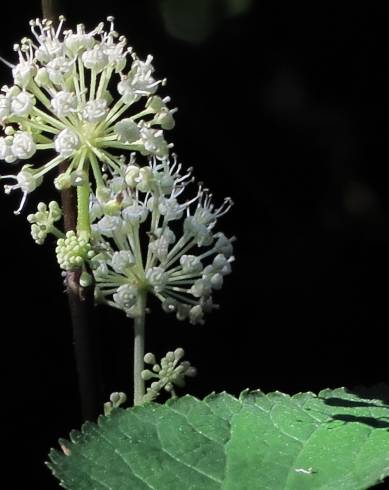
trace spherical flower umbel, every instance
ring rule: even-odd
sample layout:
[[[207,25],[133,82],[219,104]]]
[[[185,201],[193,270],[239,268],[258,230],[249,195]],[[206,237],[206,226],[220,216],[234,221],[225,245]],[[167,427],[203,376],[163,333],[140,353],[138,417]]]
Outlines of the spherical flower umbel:
[[[25,38],[14,47],[19,59],[12,69],[14,85],[2,87],[0,97],[0,122],[4,128],[4,136],[0,136],[0,159],[8,163],[31,159],[37,151],[47,152],[47,162],[40,166],[31,165],[30,172],[40,178],[66,160],[69,164],[65,173],[55,180],[56,188],[63,189],[70,185],[84,185],[71,175],[83,171],[88,177],[90,168],[96,184],[102,181],[102,168],[108,166],[116,171],[120,166],[120,153],[127,150],[139,152],[143,155],[153,155],[160,159],[167,157],[171,145],[166,142],[163,131],[174,126],[173,114],[176,109],[168,109],[169,97],[160,98],[156,93],[160,85],[165,84],[165,80],[156,79],[150,54],[144,62],[138,58],[131,47],[127,46],[126,38],[115,31],[112,17],[108,18],[108,29],[101,23],[89,33],[81,23],[75,30],[63,30],[65,19],[61,17],[56,28],[51,21],[37,19],[30,22],[33,39]]]
[[[146,167],[138,167],[133,155],[130,163],[113,172],[112,178],[105,179],[105,188],[99,188],[96,196],[92,196],[90,207],[92,226],[91,244],[95,254],[90,263],[94,275],[97,300],[123,310],[127,316],[134,318],[139,315],[137,296],[146,292],[154,295],[161,301],[163,310],[175,313],[179,320],[188,319],[193,324],[204,323],[204,315],[215,308],[212,298],[213,292],[222,288],[224,277],[231,272],[231,264],[234,260],[232,243],[234,239],[214,230],[218,219],[230,209],[232,202],[228,197],[218,208],[213,205],[211,193],[200,185],[192,198],[186,199],[182,197],[185,190],[193,181],[191,169],[182,175],[181,166],[176,161],[151,159]]]

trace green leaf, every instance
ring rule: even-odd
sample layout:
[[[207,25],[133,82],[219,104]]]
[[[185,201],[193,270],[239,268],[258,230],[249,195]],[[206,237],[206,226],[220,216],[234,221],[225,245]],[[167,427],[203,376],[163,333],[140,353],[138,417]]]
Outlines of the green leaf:
[[[318,394],[300,393],[292,397],[278,392],[265,395],[260,391],[244,391],[238,399],[225,393],[210,395],[201,401],[189,395],[160,405],[152,403],[124,410],[116,409],[108,417],[100,416],[98,424],[86,423],[80,432],[74,431],[70,434],[71,442],[60,440],[62,452],[52,449],[48,465],[64,487],[70,490],[110,489],[115,490],[260,490],[333,490],[356,490],[368,488],[389,476],[389,405],[379,399],[370,400],[341,389],[325,390]]]

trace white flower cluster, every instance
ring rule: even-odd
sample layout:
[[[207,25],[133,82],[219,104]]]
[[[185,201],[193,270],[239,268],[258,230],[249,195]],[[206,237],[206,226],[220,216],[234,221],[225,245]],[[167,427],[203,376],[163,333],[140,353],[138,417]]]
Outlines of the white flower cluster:
[[[224,277],[231,272],[231,263],[234,259],[232,243],[235,237],[227,238],[223,233],[214,231],[217,220],[229,210],[232,204],[231,199],[227,198],[220,207],[215,208],[212,202],[212,195],[200,185],[194,197],[188,200],[181,200],[181,195],[192,181],[191,170],[181,176],[181,166],[176,161],[151,159],[148,166],[142,167],[137,166],[133,156],[129,164],[122,166],[119,172],[115,172],[112,179],[107,179],[105,188],[98,188],[91,202],[92,246],[96,254],[91,261],[96,287],[96,296],[98,300],[123,310],[130,318],[139,315],[137,299],[139,292],[148,292],[158,297],[165,312],[175,312],[178,319],[188,319],[193,324],[204,323],[204,314],[215,308],[212,298],[213,291],[222,288]],[[148,253],[141,253],[145,247]]]
[[[81,238],[76,235],[74,231],[67,231],[65,238],[59,238],[57,242],[56,252],[58,263],[63,270],[68,271],[78,270],[82,268],[84,264],[94,256],[94,252],[91,248],[90,243],[85,238]]]
[[[184,387],[186,383],[186,377],[194,377],[198,371],[191,365],[189,361],[181,361],[185,354],[184,349],[178,347],[174,352],[170,350],[161,360],[158,364],[154,354],[148,352],[144,357],[144,362],[152,366],[152,368],[143,370],[141,374],[143,380],[147,381],[155,379],[148,388],[143,400],[145,402],[149,402],[156,399],[162,389],[171,394],[172,398],[176,396],[175,391],[175,386]]]
[[[75,31],[63,29],[64,20],[62,16],[56,29],[50,20],[34,20],[30,22],[33,39],[24,38],[14,48],[19,58],[18,63],[12,67],[14,86],[4,86],[0,95],[0,123],[4,128],[4,135],[0,137],[0,159],[8,163],[31,159],[38,150],[48,151],[50,155],[49,161],[40,167],[30,166],[30,180],[35,182],[28,186],[23,186],[18,175],[14,177],[18,182],[11,189],[21,189],[24,196],[36,188],[42,182],[42,176],[68,159],[67,171],[55,180],[56,188],[61,189],[74,185],[84,185],[88,179],[90,167],[97,185],[102,179],[101,166],[109,166],[116,170],[121,166],[117,151],[129,150],[163,159],[168,155],[170,145],[165,140],[163,131],[174,126],[173,114],[176,109],[168,109],[169,97],[162,99],[155,94],[158,88],[166,80],[156,80],[151,55],[144,61],[140,60],[128,45],[126,39],[115,31],[112,17],[108,17],[109,27],[105,31],[104,22],[88,33],[81,23]],[[144,99],[143,108],[139,106],[139,100]]]
[[[46,203],[40,202],[36,213],[28,215],[27,219],[31,225],[31,235],[35,242],[40,245],[43,244],[49,232],[58,238],[62,236],[62,232],[55,227],[54,223],[60,220],[62,216],[62,211],[57,202],[52,200],[47,207]]]
[[[58,203],[39,204],[37,213],[29,215],[33,239],[41,245],[49,232],[58,238],[56,252],[59,265],[64,271],[80,271],[80,286],[85,287],[94,283],[97,300],[123,310],[130,317],[135,318],[145,313],[141,299],[151,293],[161,301],[163,310],[175,313],[178,319],[188,319],[193,324],[203,324],[205,314],[217,307],[213,302],[212,293],[221,288],[234,260],[232,243],[234,239],[214,230],[217,220],[230,209],[232,202],[228,197],[218,208],[212,202],[212,195],[201,184],[192,199],[182,198],[184,191],[193,181],[191,169],[183,173],[174,156],[171,161],[169,155],[171,145],[166,142],[163,131],[174,128],[174,109],[168,109],[169,97],[162,98],[155,93],[166,81],[155,78],[151,55],[142,62],[128,45],[126,39],[115,31],[112,17],[108,18],[108,29],[101,23],[88,33],[81,23],[75,31],[63,29],[65,19],[61,17],[57,28],[50,21],[37,19],[30,22],[33,39],[25,38],[14,47],[20,60],[12,66],[14,85],[2,87],[0,95],[0,125],[5,129],[0,139],[0,158],[8,164],[15,164],[22,160],[31,160],[39,150],[51,155],[42,166],[27,162],[16,175],[1,176],[16,182],[5,186],[6,193],[19,188],[23,195],[17,214],[23,208],[27,195],[41,184],[46,173],[61,165],[65,170],[53,180],[57,190],[77,186],[77,229],[63,234],[54,224],[62,218]],[[148,164],[141,166],[135,157],[136,153],[148,158]],[[132,156],[127,164],[124,152]]]

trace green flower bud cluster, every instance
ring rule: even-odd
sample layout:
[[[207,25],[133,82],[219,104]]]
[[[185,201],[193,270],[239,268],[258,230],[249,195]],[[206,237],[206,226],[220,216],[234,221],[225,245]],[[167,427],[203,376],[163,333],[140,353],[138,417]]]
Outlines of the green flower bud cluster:
[[[51,201],[48,206],[42,202],[38,204],[36,213],[28,215],[27,219],[31,225],[31,235],[35,242],[40,245],[43,244],[48,234],[51,233],[57,236],[58,230],[55,229],[54,223],[60,220],[62,216],[62,210],[56,201]]]
[[[144,362],[152,366],[151,370],[147,369],[143,370],[141,374],[143,380],[147,381],[152,379],[156,379],[147,390],[147,392],[144,396],[144,402],[148,402],[156,399],[162,389],[169,393],[173,398],[177,396],[173,386],[184,387],[186,383],[186,377],[194,377],[198,371],[187,361],[180,362],[185,354],[184,349],[178,348],[174,351],[169,351],[161,360],[159,365],[153,353],[147,353],[144,357]]]
[[[111,414],[112,410],[119,407],[126,402],[127,398],[126,394],[122,392],[115,392],[110,395],[110,401],[104,403],[104,415],[107,416]]]
[[[60,238],[57,242],[56,252],[58,263],[63,270],[69,271],[81,269],[85,262],[93,257],[95,253],[92,249],[90,243],[84,238],[78,237],[74,231],[68,231],[66,234],[66,238]]]

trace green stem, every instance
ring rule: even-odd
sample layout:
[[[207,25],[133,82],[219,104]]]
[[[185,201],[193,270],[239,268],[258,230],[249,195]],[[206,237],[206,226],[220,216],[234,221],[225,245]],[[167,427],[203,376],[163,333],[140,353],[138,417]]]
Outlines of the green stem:
[[[90,191],[89,186],[89,181],[85,184],[77,187],[77,207],[78,211],[77,222],[77,231],[79,235],[83,235],[89,239],[90,233],[89,201],[89,195]]]
[[[145,321],[146,299],[147,295],[146,291],[139,290],[139,293],[137,303],[139,315],[134,320],[134,367],[133,371],[134,389],[134,406],[142,403],[145,392],[145,385],[143,380],[141,374],[144,369],[145,339]]]
[[[52,234],[57,238],[65,238],[65,234],[61,231],[54,225],[51,225],[50,229],[50,233]]]

